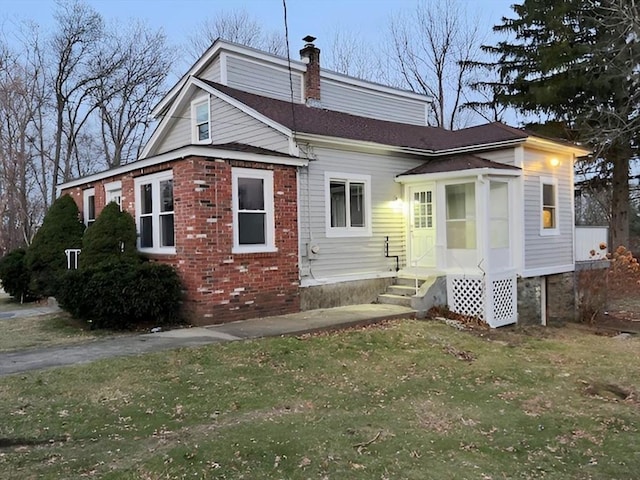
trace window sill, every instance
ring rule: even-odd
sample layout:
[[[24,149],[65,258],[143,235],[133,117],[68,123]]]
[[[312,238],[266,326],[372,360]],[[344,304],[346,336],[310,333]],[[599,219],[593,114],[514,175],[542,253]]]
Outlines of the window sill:
[[[557,229],[541,229],[540,232],[540,236],[556,236],[560,235],[560,233],[559,229],[555,228]]]
[[[264,253],[277,253],[278,249],[274,246],[269,246],[260,245],[256,246],[234,246],[232,249],[232,254],[243,254]]]
[[[175,247],[164,247],[162,248],[138,248],[138,252],[145,254],[149,254],[170,255],[175,255],[176,251]]]

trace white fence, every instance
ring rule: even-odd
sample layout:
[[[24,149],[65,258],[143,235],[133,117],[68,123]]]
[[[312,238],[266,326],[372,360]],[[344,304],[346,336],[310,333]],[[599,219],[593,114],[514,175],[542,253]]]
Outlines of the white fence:
[[[608,227],[600,226],[575,226],[575,262],[586,261],[590,261],[599,260],[605,258],[608,252]]]

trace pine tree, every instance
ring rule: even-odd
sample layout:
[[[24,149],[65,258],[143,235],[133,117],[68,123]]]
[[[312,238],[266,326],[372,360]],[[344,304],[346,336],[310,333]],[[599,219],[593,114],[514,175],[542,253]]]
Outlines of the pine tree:
[[[85,232],[82,244],[82,251],[80,257],[80,268],[97,267],[105,263],[120,262],[135,262],[139,260],[136,245],[137,236],[135,222],[132,216],[127,212],[121,211],[116,203],[110,202],[102,211],[94,223]]]
[[[55,295],[56,287],[60,274],[67,270],[66,249],[81,248],[82,238],[85,226],[80,220],[77,205],[70,196],[66,195],[59,198],[54,202],[45,216],[42,224],[27,251],[25,260],[31,276],[30,287],[31,292],[40,297],[45,297]]]
[[[512,5],[516,18],[505,18],[494,30],[511,36],[511,40],[483,48],[499,57],[493,65],[500,74],[500,83],[491,87],[499,92],[499,101],[527,113],[543,114],[552,120],[559,121],[578,133],[578,139],[593,146],[596,152],[595,157],[602,165],[601,172],[611,172],[612,201],[610,226],[613,246],[629,244],[629,162],[635,151],[637,129],[628,127],[635,121],[639,104],[630,95],[637,87],[637,65],[633,59],[638,57],[638,38],[630,34],[629,26],[621,22],[612,22],[612,16],[624,3],[617,0],[590,1],[578,0],[526,0],[520,5]]]

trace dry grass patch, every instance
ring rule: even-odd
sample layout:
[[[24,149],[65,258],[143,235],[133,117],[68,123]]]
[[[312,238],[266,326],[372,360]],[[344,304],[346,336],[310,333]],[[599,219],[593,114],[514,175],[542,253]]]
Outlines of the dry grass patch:
[[[0,319],[0,352],[4,352],[30,348],[66,345],[90,340],[106,334],[104,332],[91,331],[81,322],[73,319],[65,313],[45,315],[27,317],[18,317],[6,319]]]

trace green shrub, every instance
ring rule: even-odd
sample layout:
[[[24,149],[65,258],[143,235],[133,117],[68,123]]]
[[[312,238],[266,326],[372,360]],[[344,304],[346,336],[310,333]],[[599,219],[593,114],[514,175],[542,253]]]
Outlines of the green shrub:
[[[29,288],[30,274],[25,262],[26,250],[23,248],[18,248],[6,254],[0,261],[0,282],[6,293],[18,300],[22,302],[27,300],[32,297]]]
[[[82,242],[82,251],[80,257],[80,269],[100,266],[105,263],[132,262],[138,262],[139,258],[136,246],[137,235],[135,222],[132,216],[127,212],[121,211],[116,203],[110,202],[102,211],[94,223],[85,232]]]
[[[95,267],[87,267],[81,270],[67,272],[61,280],[57,298],[60,305],[74,316],[90,322],[92,328],[127,329],[143,324],[161,325],[178,321],[181,301],[181,284],[176,270],[168,265],[147,262],[141,263],[115,262],[117,263],[103,263]]]
[[[67,270],[67,261],[64,249],[80,248],[82,243],[82,236],[85,228],[79,217],[79,211],[75,202],[70,196],[66,195],[57,199],[50,208],[26,253],[25,259],[27,267],[30,272],[30,279],[29,288],[37,297],[47,297],[55,294],[60,275]]]

